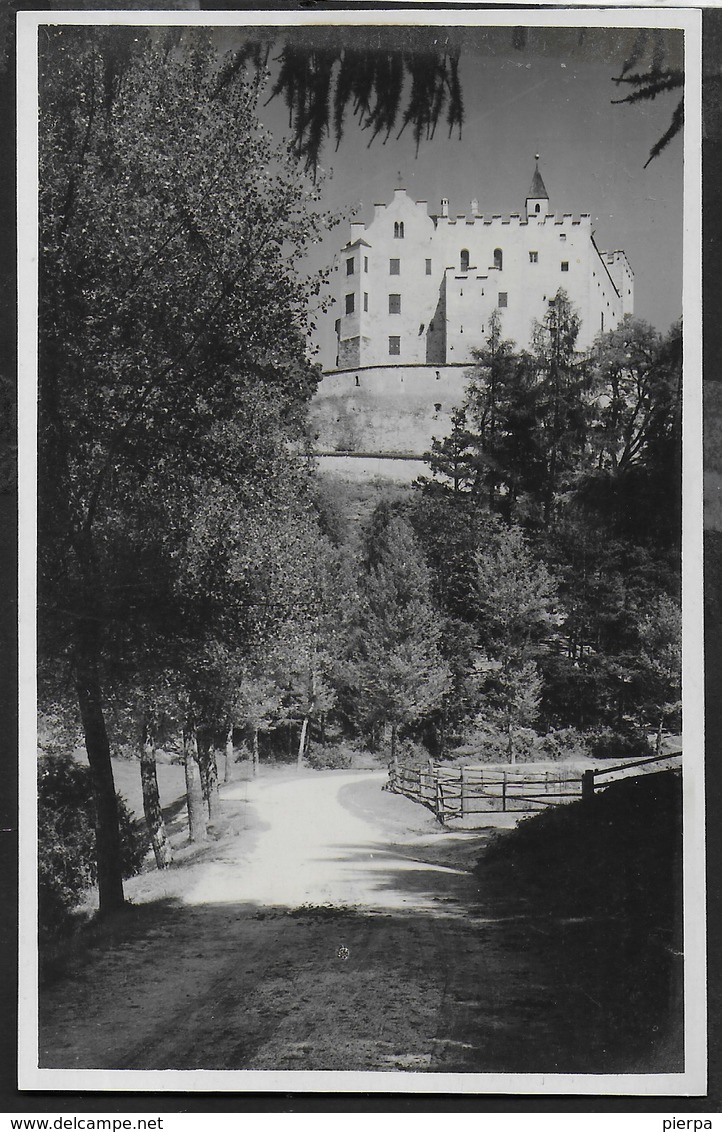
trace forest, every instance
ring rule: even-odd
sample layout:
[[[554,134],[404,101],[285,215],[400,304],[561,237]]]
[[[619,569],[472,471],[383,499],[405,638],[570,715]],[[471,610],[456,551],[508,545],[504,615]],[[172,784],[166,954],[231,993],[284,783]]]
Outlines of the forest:
[[[391,757],[509,762],[587,753],[602,759],[649,753],[681,725],[681,323],[663,333],[634,318],[600,337],[589,353],[576,350],[579,320],[564,291],[558,291],[527,352],[519,352],[496,317],[469,373],[466,401],[426,457],[427,473],[411,486],[356,485],[321,474],[305,416],[321,375],[307,349],[327,275],[304,276],[303,253],[337,219],[323,212],[323,185],[288,147],[275,148],[257,118],[261,84],[253,67],[223,75],[210,41],[179,52],[176,41],[138,32],[67,27],[52,30],[41,50],[38,529],[38,688],[41,717],[41,842],[57,870],[73,804],[91,813],[101,912],[123,905],[123,879],[137,857],[113,783],[112,755],[138,758],[149,835],[159,869],[172,863],[155,776],[156,751],[173,749],[185,767],[189,837],[202,840],[218,800],[219,764],[243,751],[254,766],[270,756],[341,767],[356,749]],[[91,791],[74,774],[70,754],[82,745],[88,754]]]

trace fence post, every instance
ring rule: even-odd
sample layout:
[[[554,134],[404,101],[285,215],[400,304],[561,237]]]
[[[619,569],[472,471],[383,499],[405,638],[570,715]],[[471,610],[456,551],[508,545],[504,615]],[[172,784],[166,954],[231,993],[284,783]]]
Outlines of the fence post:
[[[398,781],[398,768],[399,764],[397,755],[394,755],[390,765],[390,787],[391,791],[396,792]]]
[[[507,772],[504,770],[502,780],[502,811],[506,813],[507,784]]]
[[[465,815],[466,801],[466,790],[465,769],[462,765],[460,769],[460,816],[462,819]]]
[[[437,818],[442,825],[444,822],[444,812],[443,799],[440,779],[437,775],[434,780],[435,784],[435,813]]]
[[[582,801],[588,801],[594,797],[594,769],[584,770],[582,777]]]

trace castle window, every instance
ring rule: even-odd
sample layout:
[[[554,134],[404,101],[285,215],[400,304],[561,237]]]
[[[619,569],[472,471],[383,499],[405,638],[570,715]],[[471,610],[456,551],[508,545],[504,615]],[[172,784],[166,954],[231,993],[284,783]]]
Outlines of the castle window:
[[[404,238],[404,222],[394,222],[394,238]]]
[[[507,302],[508,298],[508,293],[504,292],[499,292],[498,297],[498,308],[506,308],[508,304]]]
[[[540,212],[540,205],[538,202],[535,207],[535,214],[539,214]]]
[[[419,327],[418,336],[421,336],[423,333],[425,328],[425,324],[421,323]]]
[[[601,330],[603,333],[604,329],[604,312],[601,312]]]
[[[529,251],[529,262],[533,264],[538,263],[538,251]]]
[[[469,251],[466,249],[462,249],[460,253],[460,270],[463,272],[468,272],[469,268]]]
[[[432,260],[427,258],[425,261],[425,271],[426,275],[432,275]]]
[[[354,274],[354,257],[349,257],[346,262],[346,272],[347,276]]]
[[[503,254],[501,248],[495,249],[493,254],[494,262],[493,267],[498,270],[502,270],[503,266]]]
[[[396,258],[397,259],[390,259],[389,264],[389,273],[392,275],[400,275],[400,259]]]
[[[369,262],[368,257],[364,255],[364,272],[368,274]]]
[[[336,335],[340,335],[340,319],[336,319],[334,324],[335,328],[335,331]]]
[[[400,355],[400,336],[389,336],[389,355]]]
[[[561,261],[561,271],[564,272],[568,272],[569,270],[569,262],[567,261]]]
[[[441,411],[442,405],[441,403],[435,403],[434,406],[435,412],[437,413]]]
[[[401,314],[401,294],[389,294],[388,301],[388,309],[390,314]]]
[[[355,378],[355,386],[356,388],[360,388],[360,380],[358,375],[356,375]]]
[[[564,232],[560,233],[560,240],[562,241],[566,241],[567,238],[566,233],[562,233]]]
[[[355,297],[353,293],[345,295],[345,313],[348,315],[353,313],[355,309]]]
[[[364,293],[363,298],[363,306],[364,312],[368,312],[368,293]]]

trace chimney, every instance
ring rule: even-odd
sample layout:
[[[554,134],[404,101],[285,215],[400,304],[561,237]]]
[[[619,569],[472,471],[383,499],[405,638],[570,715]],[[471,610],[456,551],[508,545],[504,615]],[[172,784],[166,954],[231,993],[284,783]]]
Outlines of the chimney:
[[[441,198],[441,216],[448,218],[449,212],[449,202],[448,198]]]
[[[479,215],[479,202],[477,198],[474,198],[471,202],[471,213],[472,217],[477,218]]]

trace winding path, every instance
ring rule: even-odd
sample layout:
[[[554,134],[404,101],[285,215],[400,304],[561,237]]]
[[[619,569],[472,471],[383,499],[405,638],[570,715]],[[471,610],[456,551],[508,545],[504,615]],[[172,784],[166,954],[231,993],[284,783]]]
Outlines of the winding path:
[[[441,841],[469,841],[465,834],[443,834],[427,811],[404,799],[382,793],[385,772],[331,772],[290,779],[260,778],[225,789],[225,800],[251,804],[262,827],[252,852],[244,860],[221,860],[207,870],[185,899],[188,904],[245,903],[291,908],[326,905],[367,909],[428,910],[438,906],[436,878],[429,876],[430,891],[424,892],[417,882],[420,874],[443,874],[445,890],[453,877],[460,896],[468,886],[469,869],[432,863],[419,854],[424,848]],[[397,825],[399,811],[405,815],[406,831],[396,830],[402,844],[389,844],[390,825]]]

